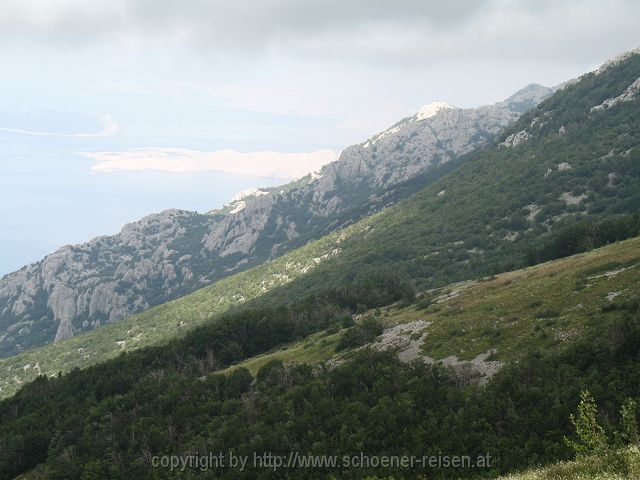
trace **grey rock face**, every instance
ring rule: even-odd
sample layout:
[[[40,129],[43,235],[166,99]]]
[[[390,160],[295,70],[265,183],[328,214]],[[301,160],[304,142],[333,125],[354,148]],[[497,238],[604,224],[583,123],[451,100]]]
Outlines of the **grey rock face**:
[[[203,214],[178,210],[168,210],[126,225],[118,235],[96,238],[84,244],[64,247],[40,261],[0,278],[0,356],[6,356],[53,341],[60,341],[82,331],[92,329],[183,295],[226,276],[251,267],[331,231],[348,225],[409,195],[430,181],[429,175],[452,160],[485,144],[521,114],[553,92],[532,84],[499,104],[471,109],[456,109],[440,103],[432,104],[365,142],[345,149],[337,161],[324,167],[319,174],[309,175],[289,185],[264,191],[255,190],[236,198],[223,209]]]
[[[622,103],[628,102],[633,100],[640,95],[640,78],[638,78],[620,95],[616,97],[607,99],[600,104],[595,106],[591,108],[590,113],[594,113],[608,109],[616,106]]]

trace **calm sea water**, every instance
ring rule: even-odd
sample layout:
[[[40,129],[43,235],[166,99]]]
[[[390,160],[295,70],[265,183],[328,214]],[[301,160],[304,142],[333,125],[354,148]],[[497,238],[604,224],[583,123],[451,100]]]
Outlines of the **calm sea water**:
[[[89,145],[87,140],[0,133],[0,276],[38,259],[64,245],[86,241],[96,236],[117,233],[125,223],[136,220],[148,214],[170,208],[177,208],[204,212],[223,205],[237,192],[252,187],[264,187],[282,184],[286,180],[234,175],[214,172],[191,174],[173,174],[157,172],[90,174],[92,160],[77,154],[90,148],[115,149],[113,144],[96,145],[95,139]]]

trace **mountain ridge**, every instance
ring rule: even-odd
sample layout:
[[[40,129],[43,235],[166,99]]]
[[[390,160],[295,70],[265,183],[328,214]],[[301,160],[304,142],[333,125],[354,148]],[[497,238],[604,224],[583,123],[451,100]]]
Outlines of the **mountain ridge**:
[[[437,177],[437,168],[466,153],[485,144],[519,116],[527,105],[537,103],[550,89],[528,86],[503,102],[474,109],[443,109],[426,118],[414,117],[371,146],[357,145],[345,148],[338,161],[324,167],[315,175],[310,175],[284,186],[255,191],[207,214],[171,209],[128,224],[117,235],[97,237],[84,244],[65,246],[41,260],[0,278],[0,356],[6,356],[53,341],[60,341],[82,331],[88,331],[188,293],[233,273],[252,267],[332,231],[346,226],[397,201],[419,188],[419,182],[407,189],[397,189],[399,185],[419,177],[428,182]],[[433,170],[433,178],[423,176]]]

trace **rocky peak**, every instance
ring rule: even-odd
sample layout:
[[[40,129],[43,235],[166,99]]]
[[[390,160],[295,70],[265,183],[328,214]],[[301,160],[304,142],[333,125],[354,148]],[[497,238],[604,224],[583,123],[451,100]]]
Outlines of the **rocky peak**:
[[[425,105],[419,109],[415,116],[416,121],[426,120],[424,119],[430,118],[438,114],[441,110],[446,109],[456,109],[456,108],[444,102],[440,101],[435,101]]]
[[[604,63],[595,71],[595,75],[600,75],[609,69],[618,65],[626,60],[631,57],[636,55],[640,55],[640,47],[627,51],[609,60]]]
[[[522,113],[532,108],[551,95],[556,90],[553,88],[545,87],[538,84],[532,83],[519,90],[502,102],[499,102],[497,105],[503,106]]]

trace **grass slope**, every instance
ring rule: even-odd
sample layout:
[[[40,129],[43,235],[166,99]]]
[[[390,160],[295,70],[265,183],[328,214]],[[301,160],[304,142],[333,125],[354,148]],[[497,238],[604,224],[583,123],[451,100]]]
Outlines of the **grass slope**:
[[[494,278],[457,284],[426,293],[416,304],[405,307],[393,306],[382,310],[380,314],[387,326],[422,320],[430,322],[420,354],[437,359],[455,356],[462,360],[470,360],[491,349],[497,350],[492,359],[504,361],[516,360],[532,350],[559,350],[591,329],[596,331],[619,314],[620,310],[631,308],[640,301],[640,237],[567,258],[498,275]],[[337,356],[335,348],[345,330],[334,334],[318,333],[302,340],[239,363],[227,370],[245,367],[253,374],[270,361],[281,360],[286,363],[306,363],[324,361]]]
[[[627,450],[619,453],[629,471],[624,472],[611,463],[608,458],[587,458],[581,459],[571,462],[560,462],[544,468],[537,469],[502,477],[499,480],[620,480],[636,479],[640,477],[640,452],[637,446],[633,446]]]

